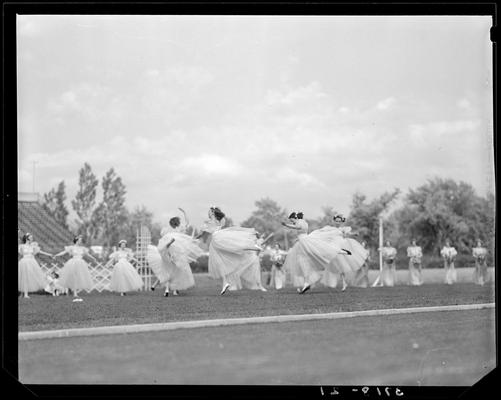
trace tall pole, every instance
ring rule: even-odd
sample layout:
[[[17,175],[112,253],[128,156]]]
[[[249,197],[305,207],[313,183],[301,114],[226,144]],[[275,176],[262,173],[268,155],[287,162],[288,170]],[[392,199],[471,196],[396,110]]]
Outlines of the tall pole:
[[[383,264],[383,258],[381,248],[382,250],[383,244],[383,219],[380,215],[379,220],[379,261],[380,271],[378,276],[374,282],[372,286],[373,287],[377,286],[381,286],[380,282],[381,280]]]
[[[379,217],[379,248],[381,248],[382,250],[383,244],[383,218],[381,217]],[[380,274],[382,272],[383,264],[383,258],[382,251],[380,251],[379,254]]]

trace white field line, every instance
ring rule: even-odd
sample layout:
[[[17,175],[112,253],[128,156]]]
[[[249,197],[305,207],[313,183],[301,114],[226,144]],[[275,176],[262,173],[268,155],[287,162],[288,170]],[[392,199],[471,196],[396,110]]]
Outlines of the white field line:
[[[108,326],[100,327],[67,329],[23,332],[19,332],[18,340],[27,340],[100,335],[134,333],[196,328],[237,325],[260,323],[270,323],[317,320],[327,320],[357,317],[382,316],[429,312],[474,310],[491,308],[495,308],[495,303],[485,303],[483,304],[451,305],[445,306],[423,307],[358,311],[292,315],[282,315],[258,317],[236,318],[203,320],[185,321],[162,323],[128,325]]]

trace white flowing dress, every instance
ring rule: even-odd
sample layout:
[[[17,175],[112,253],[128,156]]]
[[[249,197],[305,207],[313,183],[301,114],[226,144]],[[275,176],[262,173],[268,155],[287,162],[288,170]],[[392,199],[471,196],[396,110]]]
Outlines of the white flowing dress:
[[[457,252],[454,247],[448,247],[444,246],[440,253],[444,260],[444,268],[446,273],[445,276],[445,284],[454,284],[457,280],[457,273],[455,269],[454,262]]]
[[[112,291],[119,292],[137,291],[143,287],[143,281],[141,277],[130,261],[133,256],[131,249],[126,249],[124,250],[120,249],[110,254],[110,259],[114,259],[115,263],[111,277],[110,288]]]
[[[299,228],[298,233],[298,240],[288,252],[283,268],[286,274],[288,280],[294,287],[301,287],[306,283],[313,285],[321,280],[322,284],[331,287],[337,286],[337,281],[334,276],[338,273],[336,260],[340,257],[341,248],[337,245],[338,239],[338,234],[335,230],[323,229],[316,230],[308,234],[308,225],[306,221],[299,219],[294,224]],[[329,279],[325,279],[326,275]]]
[[[177,229],[171,228],[164,231],[165,233],[159,241],[157,248],[162,258],[165,271],[169,284],[169,288],[173,290],[183,290],[194,286],[195,282],[191,268],[190,263],[195,261],[205,253],[199,246],[197,241],[190,236]],[[167,244],[174,238],[174,242],[167,248]]]
[[[422,254],[422,250],[420,246],[409,246],[407,249],[407,255],[409,258],[409,284],[413,286],[419,286],[423,284],[422,277],[421,264]]]
[[[392,247],[382,247],[381,250],[383,261],[383,266],[381,275],[381,279],[383,286],[394,287],[396,280],[396,271],[395,260],[397,252],[396,248]]]
[[[489,280],[486,259],[487,253],[487,249],[482,247],[473,248],[473,256],[475,260],[475,265],[474,276],[473,281],[479,285],[483,285]]]
[[[223,222],[218,221],[214,218],[210,218],[204,225],[202,230],[211,233],[212,237],[209,247],[209,260],[208,265],[209,275],[215,279],[224,278],[230,285],[230,290],[237,290],[242,288],[246,288],[256,290],[262,288],[259,258],[257,252],[249,249],[254,248],[257,242],[256,231],[252,228],[248,228],[237,226],[222,228]]]
[[[18,252],[22,257],[18,263],[18,291],[23,292],[35,292],[45,288],[48,282],[44,273],[35,258],[35,255],[41,250],[36,242],[31,244],[20,244],[18,247]]]
[[[73,291],[78,290],[82,290],[91,291],[93,286],[93,282],[91,274],[88,268],[88,264],[84,261],[83,256],[88,253],[88,249],[82,246],[73,245],[65,247],[65,251],[72,256],[64,265],[60,273],[59,283],[60,285]]]

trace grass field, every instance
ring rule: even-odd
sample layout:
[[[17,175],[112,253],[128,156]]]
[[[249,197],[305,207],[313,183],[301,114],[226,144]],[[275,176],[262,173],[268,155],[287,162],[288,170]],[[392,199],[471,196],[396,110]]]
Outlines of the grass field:
[[[50,339],[19,342],[19,378],[22,383],[159,384],[325,385],[355,385],[470,386],[495,367],[495,323],[494,308],[485,310],[434,312],[417,314],[370,317],[358,317],[341,320],[272,323],[121,335]]]
[[[348,288],[345,293],[340,290],[321,287],[315,288],[303,295],[298,295],[293,287],[279,291],[273,290],[266,292],[244,290],[228,293],[223,296],[219,296],[220,284],[204,275],[195,276],[197,285],[178,296],[162,297],[162,291],[129,293],[125,298],[110,292],[82,294],[84,301],[80,303],[72,303],[71,298],[66,296],[32,295],[30,299],[19,298],[19,331],[26,331],[115,325],[223,318],[296,314],[302,314],[427,306],[432,306],[494,302],[494,285],[487,285],[482,287],[469,283],[460,283],[450,286],[442,284],[428,284],[418,287],[403,286],[368,288]]]

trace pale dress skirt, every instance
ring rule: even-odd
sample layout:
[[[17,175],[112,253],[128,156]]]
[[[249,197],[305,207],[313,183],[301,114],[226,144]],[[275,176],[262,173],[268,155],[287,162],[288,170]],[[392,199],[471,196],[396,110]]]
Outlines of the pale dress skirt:
[[[173,290],[184,290],[194,286],[195,282],[191,268],[189,263],[195,261],[204,254],[203,250],[199,247],[197,243],[191,236],[178,232],[168,232],[159,242],[159,248],[165,263],[166,270],[168,275],[169,288]],[[176,239],[167,249],[163,249],[172,239]]]
[[[320,235],[314,235],[315,231],[310,234],[299,234],[298,240],[288,253],[283,266],[284,271],[288,277],[293,286],[299,287],[306,283],[313,285],[321,280],[324,285],[334,287],[332,280],[324,277],[332,278],[332,274],[336,274],[336,270],[331,270],[333,264],[330,262],[339,256],[340,249],[331,238]],[[328,270],[327,275],[324,270]]]
[[[23,292],[35,292],[44,289],[48,282],[45,275],[42,270],[40,266],[36,260],[33,256],[25,256],[18,262],[18,291]]]
[[[449,284],[453,284],[457,282],[457,271],[456,271],[454,266],[454,262],[453,262],[449,264],[446,262],[444,262],[445,274],[445,283],[451,285]]]
[[[415,263],[413,263],[410,259],[409,264],[409,284],[412,286],[419,286],[423,283],[422,279],[421,264]]]
[[[168,281],[169,277],[166,264],[162,259],[162,257],[156,246],[148,245],[147,252],[147,259],[148,265],[161,284],[165,284]]]
[[[60,273],[59,281],[60,285],[73,291],[78,290],[83,290],[90,291],[93,286],[93,281],[87,263],[80,257],[73,257],[65,263]]]
[[[231,275],[237,275],[253,265],[255,253],[245,249],[250,249],[254,247],[256,243],[256,231],[252,228],[234,227],[230,227],[213,232],[209,248],[208,272],[210,276],[215,279],[227,277]]]
[[[394,260],[391,264],[386,261],[383,261],[383,266],[381,275],[381,279],[383,286],[393,287],[395,285],[396,277],[396,273],[395,262]]]
[[[125,259],[120,259],[115,265],[112,273],[110,285],[110,289],[115,292],[122,292],[137,291],[143,287],[143,281],[141,277],[136,270],[132,264]]]

